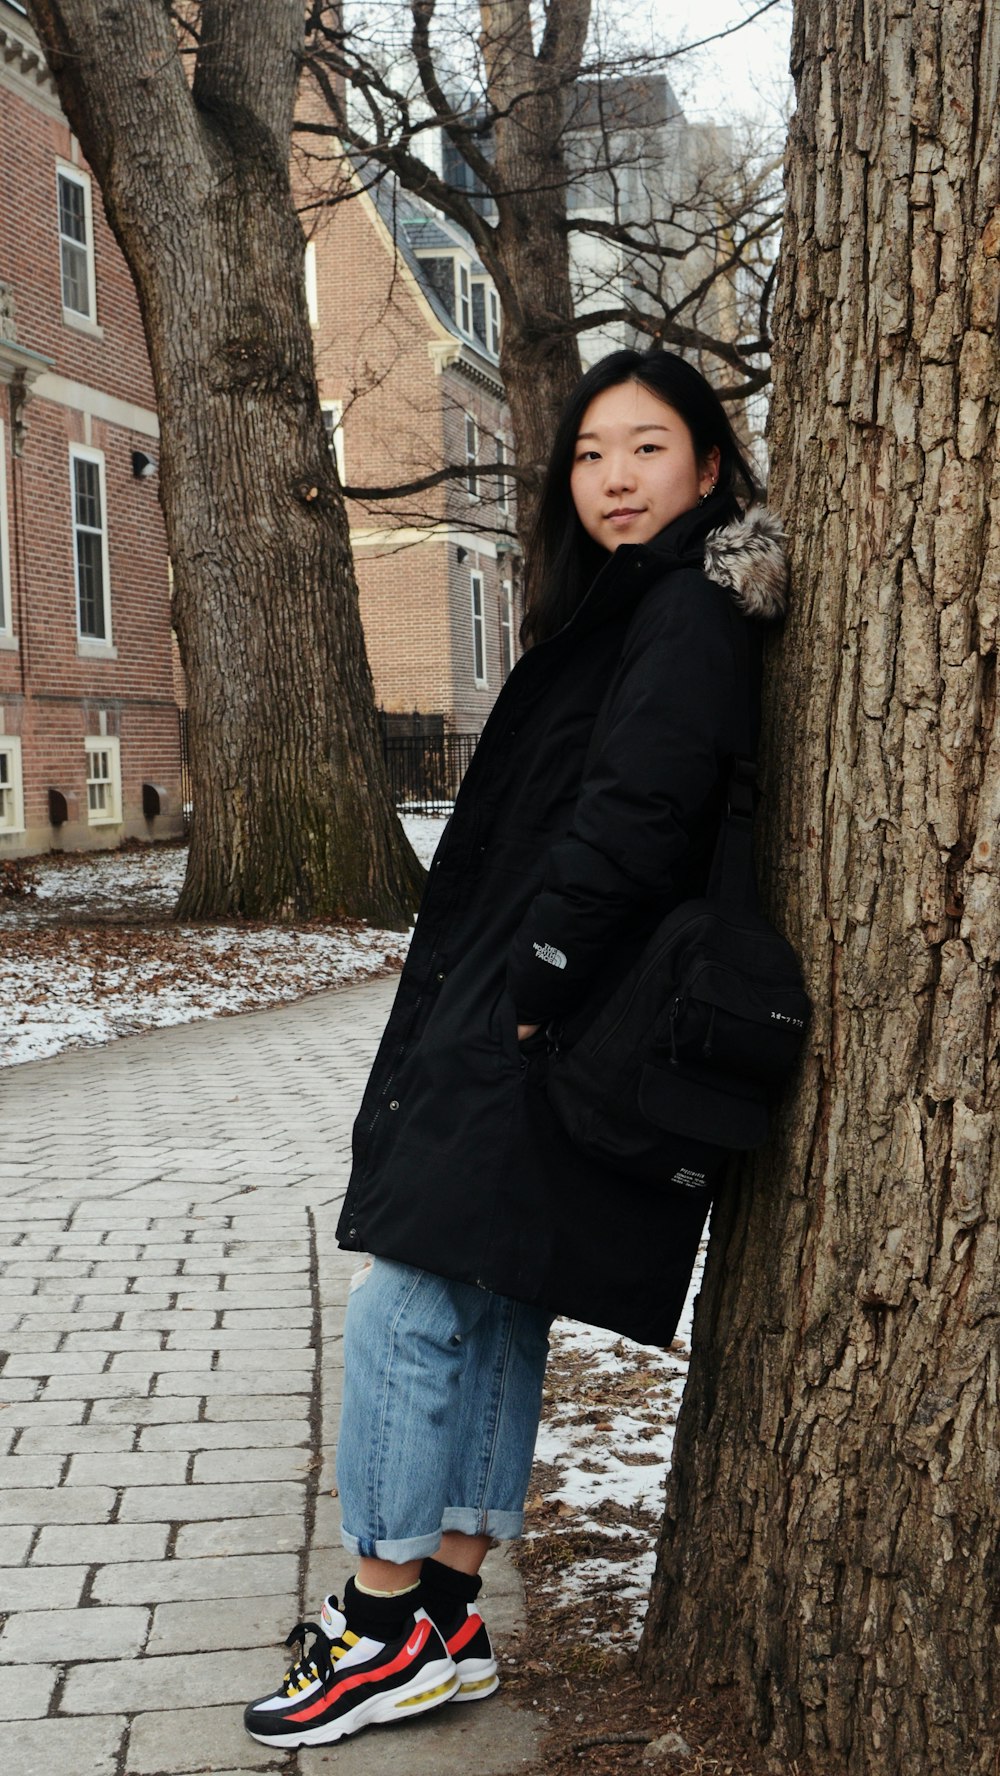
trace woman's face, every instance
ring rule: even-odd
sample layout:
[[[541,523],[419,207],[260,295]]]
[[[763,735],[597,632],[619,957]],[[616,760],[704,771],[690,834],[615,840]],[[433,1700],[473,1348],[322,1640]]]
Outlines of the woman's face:
[[[690,430],[678,413],[642,384],[630,381],[611,387],[595,397],[585,411],[578,436],[569,485],[576,512],[588,536],[611,552],[623,542],[638,543],[649,541],[672,520],[692,508],[717,481],[720,453],[714,446],[704,462],[698,463]]]

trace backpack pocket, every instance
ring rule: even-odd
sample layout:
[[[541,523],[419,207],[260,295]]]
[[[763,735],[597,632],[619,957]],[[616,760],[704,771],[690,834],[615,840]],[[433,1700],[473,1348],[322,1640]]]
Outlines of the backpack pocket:
[[[724,962],[702,959],[692,967],[669,1000],[653,1028],[651,1044],[657,1063],[676,1067],[693,1064],[772,1091],[782,1084],[796,1063],[809,1010],[805,995],[794,983],[786,985],[758,981]]]

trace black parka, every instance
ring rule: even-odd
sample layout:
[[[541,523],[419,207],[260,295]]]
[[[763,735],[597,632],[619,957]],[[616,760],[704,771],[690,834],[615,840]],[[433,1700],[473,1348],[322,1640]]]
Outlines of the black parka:
[[[711,1194],[664,1182],[663,1190],[629,1180],[585,1158],[566,1139],[545,1098],[545,1042],[517,1043],[517,1023],[561,1023],[566,1041],[587,1024],[671,906],[705,889],[730,756],[757,740],[761,622],[782,610],[784,562],[775,520],[759,508],[718,528],[733,511],[716,496],[644,545],[620,545],[567,626],[520,658],[497,697],[434,859],[405,967],[354,1129],[354,1165],[338,1230],[341,1245],[410,1263],[652,1342],[669,1343],[684,1300]],[[717,1154],[682,1143],[676,1162],[718,1176]]]

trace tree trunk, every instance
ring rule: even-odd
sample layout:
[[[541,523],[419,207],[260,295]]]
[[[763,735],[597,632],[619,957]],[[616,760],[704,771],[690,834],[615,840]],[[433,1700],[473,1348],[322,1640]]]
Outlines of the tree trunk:
[[[500,367],[509,405],[518,475],[517,529],[524,550],[529,547],[542,479],[559,416],[580,375],[581,364],[574,322],[567,230],[568,175],[564,151],[565,119],[578,73],[589,24],[591,0],[564,0],[548,9],[547,29],[536,54],[529,0],[480,0],[481,44],[486,70],[486,90],[493,128],[497,222],[484,259],[496,282],[503,310]]]
[[[102,188],[107,216],[134,275],[153,369],[161,424],[161,493],[175,578],[176,625],[189,685],[194,815],[189,867],[178,910],[183,917],[353,915],[398,928],[410,922],[423,874],[398,825],[384,772],[342,499],[320,417],[303,280],[303,242],[288,183],[289,142],[305,25],[301,0],[207,0],[195,10],[201,38],[190,83],[167,7],[156,0],[30,0],[29,11],[45,48],[62,103]]]
[[[805,957],[817,1012],[801,1087],[767,1152],[717,1208],[640,1667],[678,1692],[729,1685],[778,1768],[879,1776],[963,1776],[996,1771],[998,1721],[1000,1144],[997,1131],[1000,757],[996,687],[1000,541],[1000,339],[1000,18],[991,0],[797,1],[793,51],[799,102],[788,154],[789,210],[781,264],[771,445],[776,498],[793,538],[795,605],[770,673],[766,718],[768,798],[761,851],[767,900]]]

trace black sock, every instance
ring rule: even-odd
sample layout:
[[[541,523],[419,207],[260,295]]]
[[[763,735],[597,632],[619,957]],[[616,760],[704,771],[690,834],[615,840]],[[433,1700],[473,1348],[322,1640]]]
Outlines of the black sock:
[[[385,1642],[399,1638],[415,1611],[422,1603],[422,1588],[420,1584],[396,1597],[372,1597],[359,1589],[353,1577],[348,1580],[345,1588],[343,1609],[350,1628],[355,1633]]]
[[[465,1574],[428,1556],[424,1561],[421,1573],[421,1592],[422,1600],[432,1620],[449,1619],[463,1613],[466,1605],[475,1601],[479,1594],[482,1583],[481,1576]]]

